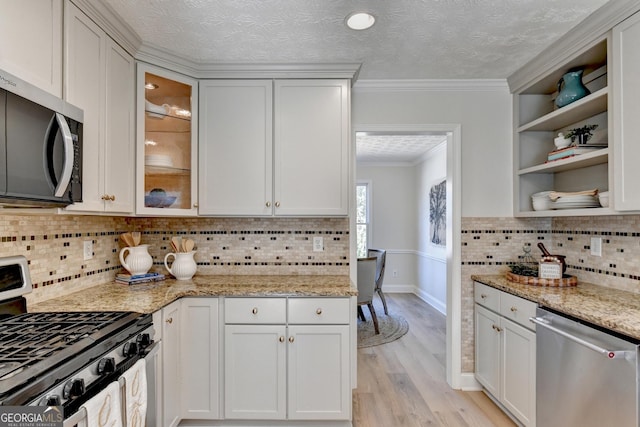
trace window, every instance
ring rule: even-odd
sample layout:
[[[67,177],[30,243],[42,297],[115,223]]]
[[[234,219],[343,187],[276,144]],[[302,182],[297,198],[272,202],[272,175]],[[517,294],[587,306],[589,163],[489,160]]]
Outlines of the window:
[[[366,257],[369,244],[370,228],[370,184],[366,182],[359,182],[356,187],[356,224],[357,258]]]

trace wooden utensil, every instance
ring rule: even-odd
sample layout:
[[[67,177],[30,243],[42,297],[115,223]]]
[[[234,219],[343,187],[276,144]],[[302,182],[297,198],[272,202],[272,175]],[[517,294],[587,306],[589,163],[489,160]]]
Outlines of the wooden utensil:
[[[124,233],[120,236],[126,246],[131,247],[135,246],[133,237],[132,237],[131,233]]]
[[[194,241],[191,239],[187,239],[183,241],[183,247],[184,245],[185,252],[191,252],[193,249],[195,245]]]
[[[172,236],[171,242],[175,252],[181,252],[182,242],[181,243],[182,239],[183,238],[174,236],[173,238]]]
[[[135,232],[135,231],[131,233],[131,234],[134,245],[134,246],[138,246],[140,244],[141,240],[141,233],[139,232]]]

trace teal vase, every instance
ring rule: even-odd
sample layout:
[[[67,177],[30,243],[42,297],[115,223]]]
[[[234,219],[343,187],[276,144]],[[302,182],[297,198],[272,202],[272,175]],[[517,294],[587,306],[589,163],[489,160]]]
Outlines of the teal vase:
[[[590,90],[583,85],[582,78],[583,70],[569,71],[560,79],[557,85],[558,91],[559,93],[555,100],[556,105],[559,107],[563,107],[584,97],[590,94]]]

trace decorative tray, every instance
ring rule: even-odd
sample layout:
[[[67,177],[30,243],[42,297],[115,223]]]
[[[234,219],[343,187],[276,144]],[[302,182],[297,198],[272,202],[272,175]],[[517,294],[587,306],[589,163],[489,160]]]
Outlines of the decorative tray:
[[[511,272],[507,272],[507,279],[512,282],[523,284],[536,286],[559,287],[568,287],[577,286],[578,282],[576,277],[574,276],[565,275],[563,278],[557,279],[547,279],[531,276],[524,276],[515,274]]]

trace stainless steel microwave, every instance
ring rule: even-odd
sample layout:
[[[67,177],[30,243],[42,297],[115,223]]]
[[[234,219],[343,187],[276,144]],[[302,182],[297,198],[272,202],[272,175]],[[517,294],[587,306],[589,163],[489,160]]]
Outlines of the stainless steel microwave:
[[[7,72],[0,70],[0,205],[16,207],[62,207],[82,200],[82,133],[83,111],[59,98],[25,82]]]

